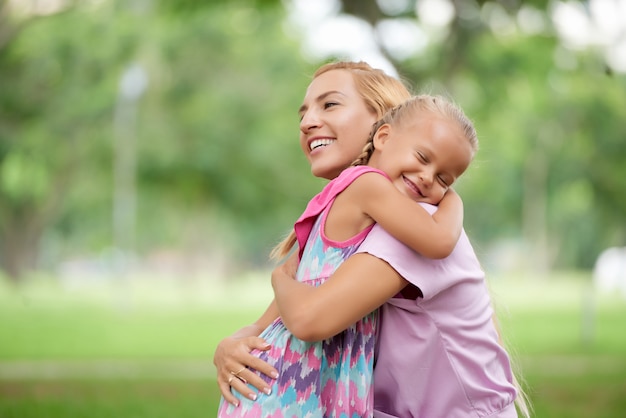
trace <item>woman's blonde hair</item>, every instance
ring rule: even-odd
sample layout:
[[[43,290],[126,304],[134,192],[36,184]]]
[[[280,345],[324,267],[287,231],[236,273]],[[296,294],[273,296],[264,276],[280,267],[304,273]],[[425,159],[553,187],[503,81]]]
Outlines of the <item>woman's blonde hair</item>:
[[[338,70],[348,71],[352,75],[355,85],[357,91],[364,101],[367,106],[380,118],[390,109],[402,103],[411,97],[411,92],[404,82],[386,73],[382,70],[373,68],[365,62],[339,61],[325,64],[318,68],[314,74],[313,79],[329,71]],[[287,237],[276,246],[270,253],[270,258],[277,260],[284,258],[290,251],[296,242],[296,236],[292,229]]]
[[[377,117],[380,118],[390,109],[405,101],[411,97],[411,92],[404,82],[386,73],[382,70],[373,68],[365,62],[340,61],[338,62],[333,62],[322,65],[313,75],[313,79],[325,73],[335,70],[342,70],[350,72],[353,78],[357,91],[369,108],[376,113]]]

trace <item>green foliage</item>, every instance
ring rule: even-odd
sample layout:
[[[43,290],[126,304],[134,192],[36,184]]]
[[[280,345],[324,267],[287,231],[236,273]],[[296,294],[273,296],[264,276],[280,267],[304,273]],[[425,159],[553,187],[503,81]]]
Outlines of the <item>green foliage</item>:
[[[292,223],[284,219],[295,219],[303,206],[291,197],[301,196],[302,201],[315,192],[319,184],[312,179],[297,146],[297,109],[308,80],[312,70],[298,58],[297,45],[285,38],[280,25],[281,15],[272,10],[223,6],[219,9],[203,10],[183,20],[164,20],[153,35],[163,49],[145,54],[152,84],[146,96],[138,134],[140,144],[139,179],[144,195],[139,211],[148,215],[139,226],[140,233],[147,238],[153,238],[165,245],[174,237],[152,236],[153,226],[159,219],[151,218],[148,208],[172,207],[182,211],[192,206],[197,211],[219,213],[225,223],[234,223],[234,228],[244,240],[238,242],[246,257],[256,254],[262,259],[266,258],[268,247]],[[154,240],[148,239],[146,243],[154,244]]]
[[[1,144],[0,151],[1,174],[0,191],[0,244],[3,268],[16,276],[25,268],[32,268],[37,258],[38,245],[42,234],[57,217],[70,188],[83,178],[98,161],[106,148],[102,148],[102,121],[107,120],[110,110],[107,101],[107,81],[104,71],[111,62],[111,48],[99,46],[92,49],[87,45],[82,49],[76,47],[77,40],[86,39],[110,45],[115,42],[99,35],[104,26],[84,18],[82,13],[69,11],[43,19],[34,19],[23,26],[12,41],[0,50],[0,127]]]
[[[311,178],[297,146],[297,109],[313,68],[299,58],[296,42],[286,38],[281,28],[282,10],[270,2],[258,10],[241,2],[204,5],[192,14],[168,15],[158,13],[161,8],[137,8],[105,1],[97,7],[77,7],[43,18],[31,20],[0,53],[0,152],[0,202],[0,247],[21,249],[14,236],[33,223],[39,226],[23,246],[35,246],[29,261],[4,252],[3,266],[10,274],[19,275],[23,269],[35,267],[38,244],[44,236],[58,242],[53,259],[67,254],[100,252],[112,244],[111,217],[114,158],[112,144],[115,138],[114,115],[120,108],[118,85],[129,64],[139,64],[148,75],[148,89],[137,103],[137,119],[125,128],[137,144],[137,251],[149,251],[157,247],[186,246],[203,232],[207,236],[194,245],[211,243],[211,236],[231,231],[221,238],[227,245],[230,236],[242,236],[231,246],[240,248],[236,256],[255,254],[264,261],[270,246],[298,215],[304,200],[318,189],[320,183]],[[228,226],[217,230],[207,218],[218,214],[223,218],[217,222]],[[185,230],[195,231],[195,238],[180,233]]]
[[[141,254],[172,247],[204,253],[223,251],[242,265],[265,263],[267,252],[296,219],[308,199],[324,184],[311,176],[298,145],[297,109],[316,64],[303,62],[299,41],[284,32],[285,5],[277,0],[195,2],[191,1],[122,2],[113,0],[94,3],[75,2],[61,13],[37,17],[8,17],[5,7],[0,18],[11,34],[0,46],[0,261],[4,270],[15,276],[29,268],[51,267],[67,256],[104,253],[113,244],[112,221],[115,182],[112,168],[118,157],[111,146],[116,138],[136,142],[136,189],[137,211],[133,248]],[[502,240],[516,240],[535,250],[533,265],[590,267],[601,250],[612,245],[623,245],[626,238],[623,216],[626,212],[623,123],[626,118],[624,75],[608,75],[597,52],[575,53],[564,48],[552,34],[528,36],[522,33],[495,36],[478,13],[471,19],[457,16],[445,40],[431,43],[426,51],[395,66],[420,91],[447,92],[474,118],[482,145],[476,161],[458,186],[465,201],[467,226],[477,247],[485,249]],[[141,66],[148,78],[147,88],[130,109],[120,103],[120,80],[131,65]],[[375,2],[342,1],[345,11],[375,23],[386,18]],[[120,110],[126,109],[124,133],[115,124]],[[416,19],[414,9],[400,13],[399,17]],[[506,5],[507,12],[513,14],[519,5]],[[543,10],[546,2],[532,2]]]
[[[559,52],[567,54],[552,38],[517,36],[503,41],[485,33],[467,47],[465,69],[454,75],[449,83],[452,95],[474,119],[479,133],[481,147],[475,163],[460,186],[466,203],[467,219],[478,242],[488,243],[503,237],[524,235],[530,246],[541,246],[539,233],[549,236],[548,246],[539,250],[547,253],[551,267],[576,266],[591,267],[600,251],[610,245],[623,245],[624,235],[623,215],[626,201],[617,190],[626,186],[623,182],[623,161],[626,155],[622,132],[626,106],[626,96],[622,95],[625,79],[608,76],[593,65],[597,60],[592,56],[570,57],[578,62],[578,67],[571,69],[559,68],[552,57]],[[485,205],[493,209],[484,211]]]

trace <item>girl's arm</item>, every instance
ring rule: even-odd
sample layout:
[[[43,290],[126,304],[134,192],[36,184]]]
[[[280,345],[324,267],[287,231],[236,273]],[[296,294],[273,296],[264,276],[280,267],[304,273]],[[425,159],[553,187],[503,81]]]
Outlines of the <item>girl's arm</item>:
[[[286,327],[297,337],[305,341],[319,341],[335,335],[377,308],[404,288],[407,283],[390,265],[378,258],[366,253],[357,253],[348,258],[325,283],[316,287],[294,280],[292,276],[283,270],[277,268],[272,274],[272,282],[276,302]]]
[[[231,372],[235,373],[245,367],[251,368],[271,377],[277,377],[275,368],[257,357],[250,354],[253,349],[265,351],[270,348],[266,341],[258,337],[264,329],[272,323],[279,315],[275,299],[257,321],[250,325],[244,327],[233,334],[221,340],[216,348],[213,359],[217,372],[218,385],[222,394],[227,402],[234,403],[238,400],[231,394],[231,388],[250,398],[257,395],[250,387],[238,379],[232,379],[229,385],[228,380],[232,376]],[[255,373],[244,370],[240,375],[251,385],[260,391],[270,390],[268,384]],[[279,271],[294,278],[298,262],[297,253],[293,253],[282,265],[277,267],[275,271]]]
[[[364,212],[378,223],[391,235],[415,251],[428,258],[438,259],[447,257],[453,250],[460,236],[463,223],[463,209],[462,202],[459,196],[452,188],[448,189],[435,214],[431,216],[425,209],[408,197],[400,193],[396,187],[386,178],[376,173],[366,173],[355,180],[349,188],[361,206]]]

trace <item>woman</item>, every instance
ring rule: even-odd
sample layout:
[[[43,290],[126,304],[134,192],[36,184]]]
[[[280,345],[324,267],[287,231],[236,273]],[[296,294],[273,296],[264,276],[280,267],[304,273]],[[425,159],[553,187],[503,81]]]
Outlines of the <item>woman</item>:
[[[300,127],[300,144],[311,166],[312,175],[330,180],[336,177],[355,160],[362,150],[368,138],[372,126],[389,109],[407,100],[411,95],[406,86],[399,80],[362,62],[337,62],[321,66],[313,76],[312,85],[324,75],[332,73],[334,77],[324,86],[321,93],[313,97],[307,109],[300,109],[301,118]],[[279,314],[276,306],[273,301],[259,319],[252,324],[223,339],[218,345],[214,357],[214,363],[217,369],[218,386],[226,401],[236,403],[236,398],[231,394],[231,389],[239,392],[252,399],[256,398],[256,392],[242,381],[246,381],[258,390],[266,393],[271,389],[264,381],[245,367],[250,367],[268,376],[276,377],[276,370],[250,353],[253,349],[266,350],[270,347],[258,336]],[[336,92],[341,96],[341,100],[330,101],[326,100],[330,92]],[[242,379],[230,379],[235,372]],[[297,262],[297,253],[290,260]]]
[[[244,366],[249,366],[271,376],[273,370],[266,365],[257,363],[248,354],[252,348],[263,348],[263,341],[248,336],[258,334],[263,328],[264,321],[273,320],[277,315],[277,305],[286,324],[291,316],[307,323],[308,332],[317,339],[327,338],[337,332],[332,323],[357,320],[372,309],[371,300],[378,295],[367,293],[377,285],[398,286],[404,290],[383,306],[380,343],[374,375],[376,416],[433,416],[460,417],[473,415],[506,417],[517,416],[513,404],[516,392],[506,352],[498,341],[498,335],[492,321],[492,310],[482,271],[464,234],[452,255],[443,260],[431,260],[417,255],[376,225],[356,254],[348,259],[326,283],[314,289],[290,279],[296,263],[292,257],[282,268],[276,269],[272,277],[276,300],[258,322],[219,344],[215,359],[221,389],[228,401],[222,385],[230,379],[232,388],[254,399],[255,394],[243,383],[247,380],[258,389],[264,390],[263,381],[255,381],[256,375]],[[316,133],[325,123],[338,121],[321,117],[307,108],[302,110],[301,143],[311,162],[313,173],[329,173],[329,177],[338,174],[339,161],[351,148],[345,147],[341,153],[319,154],[323,151],[339,150],[335,136]],[[380,298],[374,307],[384,303],[387,296]],[[335,103],[327,103],[320,97],[321,104],[333,107]],[[321,324],[319,329],[311,329],[310,324]],[[358,304],[363,300],[370,301],[370,305]],[[469,344],[474,350],[464,350]],[[327,320],[319,320],[325,314]]]
[[[297,240],[300,257],[296,279],[310,286],[321,286],[345,259],[349,258],[364,240],[375,222],[419,252],[431,253],[441,240],[448,240],[450,245],[443,248],[442,257],[449,255],[454,249],[462,225],[456,222],[462,209],[460,200],[449,188],[469,165],[477,144],[472,125],[458,108],[441,97],[423,95],[414,97],[386,114],[375,126],[361,158],[351,167],[345,170],[310,201],[304,213],[296,223],[294,234],[283,241],[276,249],[279,256],[287,255]],[[281,315],[260,335],[273,346],[269,351],[253,352],[279,370],[278,379],[269,382],[273,387],[270,395],[261,394],[255,401],[240,395],[238,407],[223,402],[218,412],[219,417],[282,417],[286,416],[373,417],[373,365],[378,317],[377,307],[404,287],[404,283],[396,281],[401,287],[389,286],[390,281],[384,281],[378,289],[375,282],[365,293],[369,294],[356,305],[347,300],[331,307],[324,313],[333,317],[330,321],[323,315],[312,316],[303,310],[295,313],[295,322]],[[325,326],[333,323],[336,329],[320,339],[309,332],[313,328],[307,321],[298,321],[303,314]],[[344,322],[336,321],[338,308],[366,313],[357,318],[347,315]],[[440,209],[432,216],[415,202],[425,202],[438,205]],[[369,310],[362,309],[370,297],[377,301]],[[334,287],[343,295],[343,289]]]
[[[335,270],[332,276],[316,287],[292,279],[291,275],[278,269],[272,275],[275,298],[283,322],[296,337],[312,341],[333,341],[343,329],[382,305],[374,372],[374,417],[518,417],[514,403],[518,395],[507,352],[500,343],[484,273],[468,239],[464,232],[450,255],[442,259],[428,258],[412,250],[384,230],[382,220],[369,232],[356,251]],[[476,145],[476,133],[461,111],[443,100],[433,98],[419,101],[418,115],[403,113],[411,129],[404,135],[393,135],[396,119],[403,115],[398,111],[390,112],[381,122],[389,123],[386,143],[373,143],[372,150],[386,156],[391,146],[403,151],[389,157],[390,164],[402,167],[400,173],[388,165],[385,170],[402,178],[397,184],[401,190],[409,179],[421,202],[429,202],[425,207],[430,213],[435,213],[437,201],[423,200],[446,188],[462,170],[446,170],[441,168],[452,163],[460,151],[473,155]],[[446,138],[459,138],[446,149],[437,149],[434,145],[443,144]],[[396,216],[402,216],[403,210],[398,203],[386,210],[399,212]],[[410,226],[406,220],[402,222],[409,231],[417,231],[418,226]],[[402,149],[402,139],[416,144]],[[527,414],[525,406],[520,397],[520,412]],[[436,242],[439,236],[430,234],[429,242]],[[307,266],[303,259],[298,272]],[[445,134],[447,126],[457,128]],[[458,161],[468,164],[467,156]],[[424,135],[424,142],[414,143]],[[332,232],[327,224],[324,230]]]

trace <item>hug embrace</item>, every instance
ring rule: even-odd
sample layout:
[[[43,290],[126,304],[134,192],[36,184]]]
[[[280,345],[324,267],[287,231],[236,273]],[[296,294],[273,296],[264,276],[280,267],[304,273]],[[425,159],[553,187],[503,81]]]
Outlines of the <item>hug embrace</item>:
[[[513,372],[510,357],[501,340],[484,273],[463,227],[463,203],[452,187],[469,166],[478,149],[478,138],[472,122],[457,105],[442,96],[412,95],[402,82],[362,62],[337,62],[324,65],[315,73],[300,108],[300,142],[314,175],[331,181],[310,201],[288,237],[271,254],[282,263],[271,273],[275,299],[257,321],[219,342],[214,357],[222,397],[218,417],[419,417],[432,418],[529,416],[529,406]]]

